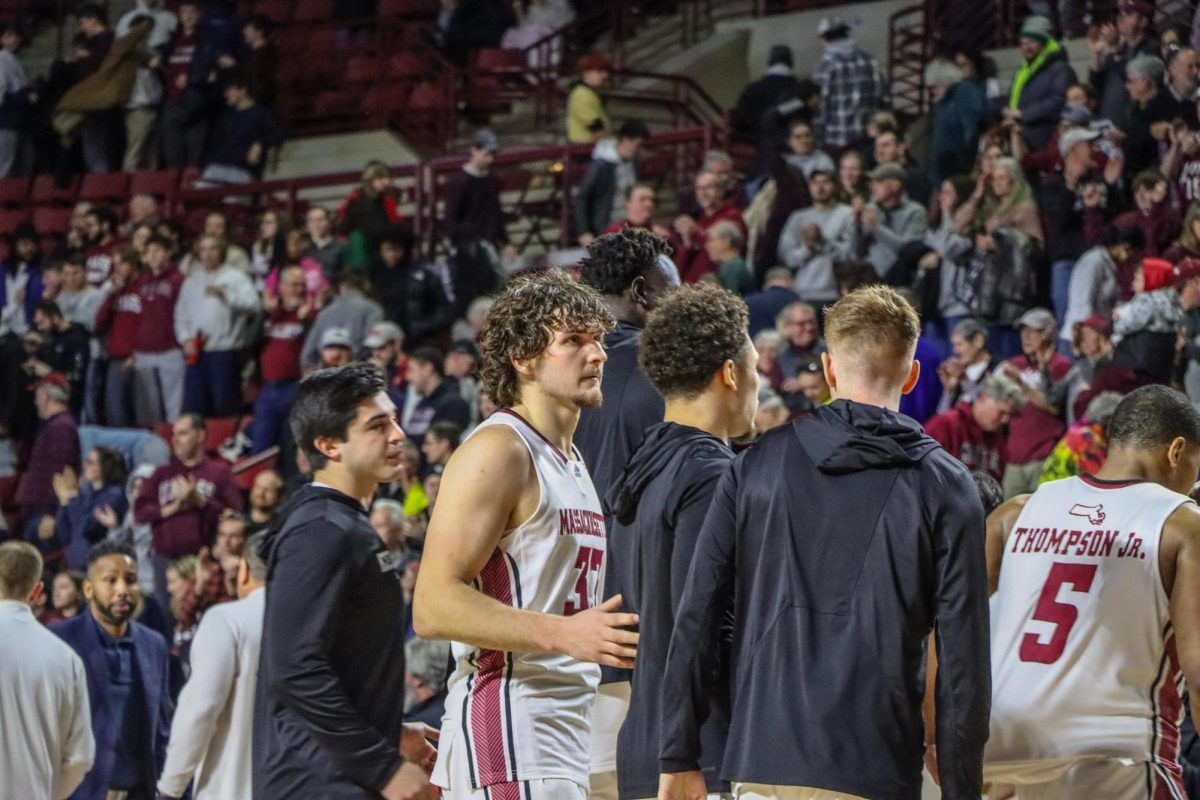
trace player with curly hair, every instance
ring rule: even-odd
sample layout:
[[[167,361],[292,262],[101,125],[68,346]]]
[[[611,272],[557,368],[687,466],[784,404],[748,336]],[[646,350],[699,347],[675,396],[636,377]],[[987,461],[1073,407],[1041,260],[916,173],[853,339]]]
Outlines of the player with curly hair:
[[[448,461],[441,483],[441,499],[430,522],[413,607],[413,626],[421,638],[451,640],[456,667],[450,682],[438,758],[432,778],[449,800],[584,800],[587,795],[590,710],[600,675],[599,664],[630,668],[637,651],[636,614],[618,613],[621,597],[600,601],[606,546],[604,523],[599,501],[585,465],[571,441],[582,408],[599,405],[605,356],[603,338],[614,322],[598,293],[556,269],[510,282],[491,309],[482,349],[483,388],[502,408],[481,424]]]
[[[718,481],[733,457],[729,442],[752,432],[758,393],[757,353],[747,333],[748,315],[744,301],[714,284],[684,287],[666,298],[649,317],[641,336],[640,367],[666,402],[663,420],[650,427],[605,500],[616,519],[609,536],[609,572],[615,574],[627,609],[638,614],[640,641],[628,712],[618,740],[616,771],[620,798],[656,798],[659,780],[658,750],[663,676],[674,623],[674,611],[679,605],[699,532]],[[708,711],[700,736],[704,744],[701,764],[709,793],[730,792],[718,773],[729,721],[728,691],[720,688],[708,698]]]

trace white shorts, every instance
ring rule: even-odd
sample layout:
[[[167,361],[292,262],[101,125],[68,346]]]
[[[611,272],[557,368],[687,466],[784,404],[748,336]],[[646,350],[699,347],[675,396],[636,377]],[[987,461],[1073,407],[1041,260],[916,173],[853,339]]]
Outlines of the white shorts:
[[[627,681],[599,685],[592,706],[590,720],[590,741],[589,772],[594,773],[613,773],[614,778],[611,798],[601,796],[598,800],[616,800],[615,779],[617,743],[619,733],[628,711],[632,685]]]
[[[734,783],[732,787],[734,800],[868,800],[856,795],[817,788],[746,783]]]
[[[439,761],[443,758],[448,759],[443,777],[435,783],[441,786],[443,800],[587,800],[587,788],[573,780],[557,778],[547,779],[534,779],[496,784],[476,789],[472,788],[469,778],[469,767],[463,742],[460,737],[451,737],[445,745],[449,752],[439,751]]]
[[[1046,782],[1015,785],[1015,800],[1079,800],[1083,798],[1102,798],[1106,800],[1156,800],[1161,797],[1176,800],[1187,800],[1181,774],[1149,762],[1133,762],[1125,760],[1099,758],[1078,761],[1057,778]]]

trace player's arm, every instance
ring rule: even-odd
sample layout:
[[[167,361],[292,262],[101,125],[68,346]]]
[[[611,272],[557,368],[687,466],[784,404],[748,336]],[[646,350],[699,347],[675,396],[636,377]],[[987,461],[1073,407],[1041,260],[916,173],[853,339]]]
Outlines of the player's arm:
[[[1167,562],[1164,577],[1170,600],[1170,613],[1179,663],[1189,688],[1190,700],[1193,719],[1200,719],[1200,508],[1192,504],[1185,504],[1173,513],[1164,527],[1164,542],[1174,553],[1173,563]]]
[[[1019,495],[1010,499],[998,507],[988,516],[986,524],[986,552],[989,596],[997,590],[1003,553],[1008,536],[1015,526],[1016,522],[1030,495]]]
[[[698,800],[707,794],[699,763],[701,752],[700,729],[708,713],[716,676],[714,663],[718,658],[718,642],[725,609],[733,592],[735,566],[734,562],[737,522],[736,504],[738,493],[737,466],[724,474],[718,483],[697,541],[671,639],[663,678],[660,747],[660,800]]]
[[[424,639],[456,641],[483,648],[514,652],[561,652],[582,660],[632,669],[638,635],[621,628],[637,624],[637,615],[613,612],[620,606],[620,596],[570,617],[516,609],[483,594],[472,585],[495,551],[505,530],[522,522],[537,506],[537,479],[528,450],[514,433],[498,427],[481,430],[454,453],[443,474],[438,502],[430,523],[413,602],[413,622],[416,633]]]

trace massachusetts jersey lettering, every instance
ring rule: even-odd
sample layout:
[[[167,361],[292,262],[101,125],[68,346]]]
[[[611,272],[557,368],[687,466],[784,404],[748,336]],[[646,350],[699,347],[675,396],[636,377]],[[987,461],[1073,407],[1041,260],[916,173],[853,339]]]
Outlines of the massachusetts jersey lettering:
[[[512,782],[541,779],[568,779],[587,787],[591,704],[599,681],[600,667],[557,653],[513,653],[475,648],[457,641],[451,645],[456,667],[450,680],[439,753],[446,754],[465,746],[470,776],[454,774],[455,787],[466,779],[474,789]],[[477,589],[504,604],[533,611],[568,616],[599,604],[604,571],[606,535],[600,503],[584,464],[576,452],[570,459],[515,413],[501,409],[478,427],[506,426],[516,433],[531,453],[541,495],[535,513],[515,528],[506,531],[476,582]],[[448,788],[451,757],[440,755],[433,774],[433,783]]]
[[[1153,764],[1146,774],[1161,783],[1153,797],[1182,798],[1178,727],[1182,719],[1182,681],[1159,564],[1160,536],[1165,521],[1187,498],[1153,483],[1106,484],[1083,476],[1043,484],[1027,502],[1006,542],[992,613],[992,655],[993,689],[991,734],[985,753],[985,778],[998,781],[1027,782],[1053,780],[1081,758],[1104,757]]]

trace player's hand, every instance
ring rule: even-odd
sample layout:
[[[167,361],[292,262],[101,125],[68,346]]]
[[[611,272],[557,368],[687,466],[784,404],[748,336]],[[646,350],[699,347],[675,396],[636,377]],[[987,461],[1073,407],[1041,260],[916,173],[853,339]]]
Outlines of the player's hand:
[[[599,605],[564,618],[562,643],[559,649],[564,653],[580,660],[620,668],[633,669],[639,634],[622,628],[638,625],[638,615],[618,612],[622,599],[621,595],[616,595]]]
[[[431,773],[437,756],[437,750],[428,740],[438,741],[440,735],[439,731],[423,723],[404,723],[399,746],[400,753],[407,761],[420,765],[427,775]]]
[[[410,761],[405,761],[381,791],[381,796],[387,800],[436,800],[439,796],[438,790],[431,784],[424,770],[418,765]]]
[[[938,770],[937,751],[936,744],[928,744],[925,749],[924,760],[925,766],[929,773],[935,783],[940,786],[940,778]]]
[[[661,773],[658,794],[658,800],[704,800],[708,793],[703,773],[699,770],[674,773]]]

